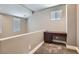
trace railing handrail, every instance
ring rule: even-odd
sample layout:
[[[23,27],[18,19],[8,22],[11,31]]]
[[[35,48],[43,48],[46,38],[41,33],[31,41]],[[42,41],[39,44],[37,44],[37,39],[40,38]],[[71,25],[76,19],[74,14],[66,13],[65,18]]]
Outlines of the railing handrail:
[[[44,30],[38,30],[40,31],[36,31],[28,33],[17,35],[9,37],[3,38],[0,39],[0,41],[2,41],[14,38],[22,36],[31,34],[43,31],[46,31]]]

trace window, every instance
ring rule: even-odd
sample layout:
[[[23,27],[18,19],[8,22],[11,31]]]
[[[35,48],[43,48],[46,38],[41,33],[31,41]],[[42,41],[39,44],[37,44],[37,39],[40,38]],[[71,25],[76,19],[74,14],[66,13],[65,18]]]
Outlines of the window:
[[[20,30],[20,24],[21,26],[20,22],[21,23],[19,18],[13,18],[13,32],[19,32]]]
[[[60,20],[62,16],[62,10],[54,10],[56,11],[52,11],[51,14],[51,20]]]

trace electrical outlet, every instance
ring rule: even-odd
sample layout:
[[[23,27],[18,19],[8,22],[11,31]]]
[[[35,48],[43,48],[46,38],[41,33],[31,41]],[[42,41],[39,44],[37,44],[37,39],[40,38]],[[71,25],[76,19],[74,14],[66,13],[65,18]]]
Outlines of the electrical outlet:
[[[31,45],[29,45],[28,47],[29,51],[31,49]]]
[[[59,37],[56,37],[57,40]]]

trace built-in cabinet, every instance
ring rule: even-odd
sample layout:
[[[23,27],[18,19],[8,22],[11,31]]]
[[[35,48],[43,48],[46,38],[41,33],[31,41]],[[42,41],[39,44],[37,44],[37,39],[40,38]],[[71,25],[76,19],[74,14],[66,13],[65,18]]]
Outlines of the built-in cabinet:
[[[65,33],[59,33],[55,32],[57,33],[53,32],[44,32],[44,42],[51,43],[55,43],[53,42],[60,43],[66,44],[66,42],[67,34]]]

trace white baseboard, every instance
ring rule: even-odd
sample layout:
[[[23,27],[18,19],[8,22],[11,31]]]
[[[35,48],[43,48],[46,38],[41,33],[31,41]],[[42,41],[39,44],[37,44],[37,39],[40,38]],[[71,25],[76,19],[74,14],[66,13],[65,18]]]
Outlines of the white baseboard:
[[[41,47],[41,46],[44,42],[45,41],[42,42],[36,46],[33,50],[32,50],[27,54],[32,54]]]
[[[74,50],[76,50],[77,47],[69,45],[66,45],[66,48]]]
[[[77,51],[78,54],[79,52],[79,48],[75,46],[67,45],[66,44],[66,48],[71,49]]]
[[[77,53],[79,53],[79,48],[76,48]]]

